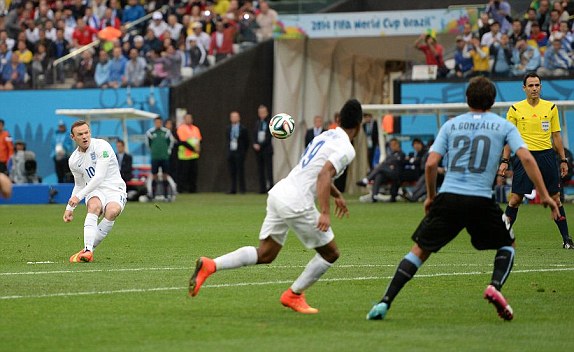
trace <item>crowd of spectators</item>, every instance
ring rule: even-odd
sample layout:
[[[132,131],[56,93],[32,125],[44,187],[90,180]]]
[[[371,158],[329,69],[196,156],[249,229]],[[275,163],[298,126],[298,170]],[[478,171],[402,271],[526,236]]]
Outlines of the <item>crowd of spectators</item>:
[[[544,77],[556,77],[574,74],[574,15],[574,2],[566,0],[533,0],[525,13],[513,14],[507,0],[490,0],[480,15],[476,30],[468,23],[464,24],[462,34],[455,38],[454,69],[448,69],[443,54],[444,49],[436,40],[436,35],[431,32],[423,34],[415,43],[415,47],[425,54],[427,65],[438,65],[438,77],[457,77],[464,78],[481,75],[495,77],[521,77],[528,72],[535,72]]]
[[[155,85],[168,86],[182,81],[182,73],[201,72],[209,66],[272,36],[277,14],[265,1],[237,0],[187,0],[151,1],[129,0],[13,0],[4,2],[10,6],[0,9],[0,90],[39,88],[51,83],[63,83],[67,76],[74,75],[74,88]],[[97,40],[101,43],[54,67],[54,61]]]

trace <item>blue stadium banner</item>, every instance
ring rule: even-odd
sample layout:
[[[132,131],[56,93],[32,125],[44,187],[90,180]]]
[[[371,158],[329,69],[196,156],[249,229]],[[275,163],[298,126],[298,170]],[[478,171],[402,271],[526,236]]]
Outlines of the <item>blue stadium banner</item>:
[[[465,23],[477,24],[477,7],[457,7],[452,9],[372,12],[340,13],[289,15],[282,15],[276,26],[274,34],[276,38],[285,39],[293,39],[306,37],[313,38],[375,37],[384,36],[417,35],[426,31],[430,34],[443,33],[460,33]]]

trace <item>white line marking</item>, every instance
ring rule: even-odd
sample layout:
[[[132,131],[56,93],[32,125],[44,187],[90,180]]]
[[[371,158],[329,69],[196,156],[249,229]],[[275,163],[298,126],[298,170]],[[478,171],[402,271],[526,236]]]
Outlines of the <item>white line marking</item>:
[[[28,262],[25,264],[33,264],[31,265],[40,264],[53,264],[56,262],[48,261],[39,261],[37,262]]]
[[[119,272],[142,271],[156,271],[187,270],[191,270],[191,267],[159,267],[155,268],[131,268],[109,269],[101,269],[79,270],[69,270],[47,271],[39,271],[17,272],[10,272],[0,273],[0,276],[25,275],[55,274],[80,273],[110,272]]]
[[[9,272],[0,272],[0,276],[29,275],[62,274],[68,274],[109,272],[129,272],[152,271],[166,271],[187,270],[192,271],[193,267],[192,265],[185,267],[160,267],[138,268],[99,269],[77,270],[65,270],[43,271]],[[358,268],[397,267],[397,263],[393,264],[351,264],[335,265],[332,270],[339,268]],[[492,268],[492,264],[425,264],[424,267],[483,267],[489,270]],[[288,269],[296,269],[305,268],[305,265],[258,265],[251,268],[267,269],[271,268]],[[546,264],[550,267],[566,267],[566,264]],[[515,265],[514,268],[533,266],[538,266],[538,264],[524,265]],[[88,264],[79,264],[82,265],[90,265]]]
[[[101,295],[105,295],[121,293],[140,293],[179,290],[184,290],[188,287],[159,287],[157,288],[139,288],[115,290],[101,291],[67,292],[36,295],[22,295],[0,296],[0,300],[11,300],[29,298],[40,298],[63,297],[78,296]],[[230,287],[253,286],[287,284],[292,282],[292,280],[276,280],[278,281],[256,282],[249,282],[222,284],[205,285],[204,288],[223,288]],[[337,278],[329,278],[321,279],[320,282],[360,281],[370,280],[391,279],[393,276],[369,276],[367,277]],[[475,272],[436,273],[432,274],[421,274],[415,276],[418,278],[428,278],[444,276],[457,276],[480,275],[485,275],[490,273],[473,271]],[[512,274],[524,273],[547,272],[574,271],[574,267],[568,268],[557,268],[535,269],[513,270]]]

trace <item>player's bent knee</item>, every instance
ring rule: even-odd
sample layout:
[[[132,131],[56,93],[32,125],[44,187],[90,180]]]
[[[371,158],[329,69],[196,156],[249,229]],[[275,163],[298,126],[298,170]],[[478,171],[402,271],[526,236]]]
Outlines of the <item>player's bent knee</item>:
[[[105,213],[104,215],[109,221],[113,221],[120,215],[121,211],[121,206],[114,203],[109,203],[106,207]]]
[[[340,256],[340,252],[338,248],[335,246],[331,245],[327,245],[327,246],[316,248],[316,250],[323,259],[330,263],[334,263]]]
[[[337,261],[340,256],[340,251],[337,249],[334,250],[328,253],[320,255],[324,258],[322,259],[324,259],[330,263],[335,263],[333,262]]]
[[[522,202],[523,198],[522,196],[515,194],[511,194],[508,204],[510,207],[514,208],[518,208]]]
[[[87,212],[90,213],[95,214],[99,216],[102,212],[102,208],[101,205],[97,204],[88,204],[87,208]]]

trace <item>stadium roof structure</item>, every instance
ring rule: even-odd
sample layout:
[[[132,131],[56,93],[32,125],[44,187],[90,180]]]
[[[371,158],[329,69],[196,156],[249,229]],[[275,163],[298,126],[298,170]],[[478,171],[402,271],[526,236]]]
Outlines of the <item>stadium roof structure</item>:
[[[155,113],[154,113],[132,108],[109,108],[105,109],[58,109],[55,111],[56,115],[61,115],[83,119],[89,123],[92,121],[121,120],[123,139],[125,143],[126,151],[129,151],[127,120],[145,120],[154,119],[160,115]]]

